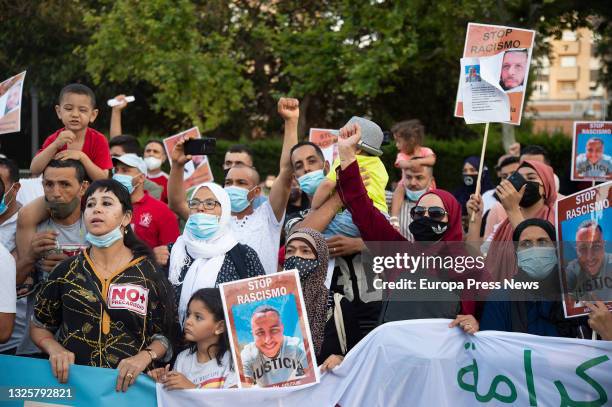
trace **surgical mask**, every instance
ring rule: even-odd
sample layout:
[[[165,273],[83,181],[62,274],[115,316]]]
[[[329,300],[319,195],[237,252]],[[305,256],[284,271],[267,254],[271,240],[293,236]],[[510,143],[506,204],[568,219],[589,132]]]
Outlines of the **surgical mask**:
[[[285,270],[297,269],[299,273],[300,281],[310,276],[313,272],[317,270],[319,263],[317,259],[306,259],[301,257],[295,256],[291,256],[285,260],[283,266]]]
[[[416,241],[427,241],[431,242],[440,240],[448,228],[448,222],[435,221],[428,217],[425,217],[412,221],[409,226],[409,230]]]
[[[406,196],[407,199],[413,202],[417,202],[424,193],[427,192],[427,188],[426,188],[422,190],[413,191],[406,188],[405,192]]]
[[[132,182],[133,178],[132,176],[124,174],[117,174],[117,173],[113,175],[112,179],[122,184],[128,191],[131,195],[134,190],[134,186]]]
[[[540,200],[542,196],[539,191],[539,183],[532,181],[527,181],[524,193],[519,203],[519,207],[527,208],[533,205]]]
[[[185,228],[192,237],[198,240],[207,240],[214,236],[220,227],[218,218],[217,216],[204,213],[196,213],[189,216],[188,220],[185,226]]]
[[[156,170],[160,168],[162,164],[162,160],[158,158],[150,156],[145,158],[144,157],[144,161],[148,170],[151,171]]]
[[[103,235],[99,236],[94,235],[88,232],[85,237],[86,241],[87,241],[93,246],[100,248],[105,248],[109,247],[119,240],[123,238],[123,234],[121,230],[121,225],[126,216],[123,217],[119,225],[116,228],[109,232]]]
[[[0,203],[0,216],[4,214],[8,209],[8,206],[12,201],[7,204],[5,201],[6,196],[13,188],[15,184],[13,182],[13,184],[9,190],[5,192]]]
[[[557,261],[556,249],[553,247],[533,247],[527,249],[521,250],[517,252],[517,263],[519,268],[524,271],[527,275],[535,280],[543,280],[548,276],[557,264],[558,260]]]
[[[234,186],[229,186],[224,188],[230,198],[231,206],[231,211],[234,213],[238,213],[243,211],[252,203],[248,199],[248,194],[250,190]]]
[[[50,201],[45,198],[45,202],[48,209],[50,213],[51,218],[56,219],[64,219],[71,215],[80,204],[80,199],[77,195],[69,202],[58,202]]]
[[[324,180],[325,176],[322,169],[307,173],[298,178],[297,180],[300,186],[300,189],[310,196],[313,196],[321,182]]]

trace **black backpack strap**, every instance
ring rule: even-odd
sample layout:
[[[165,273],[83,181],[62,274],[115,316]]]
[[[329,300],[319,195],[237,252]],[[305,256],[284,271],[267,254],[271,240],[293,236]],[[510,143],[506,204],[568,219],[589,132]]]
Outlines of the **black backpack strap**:
[[[245,260],[247,253],[246,247],[240,244],[236,244],[228,253],[233,264],[235,265],[237,273],[240,279],[248,278],[247,268]]]

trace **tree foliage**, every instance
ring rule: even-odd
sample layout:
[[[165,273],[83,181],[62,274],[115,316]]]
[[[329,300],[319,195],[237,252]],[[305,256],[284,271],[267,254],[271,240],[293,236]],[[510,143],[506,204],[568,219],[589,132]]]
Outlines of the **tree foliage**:
[[[439,0],[286,0],[278,2],[259,0],[116,0],[26,0],[19,2],[0,1],[0,71],[8,76],[27,68],[29,85],[35,84],[41,96],[41,109],[49,113],[43,127],[58,127],[51,110],[60,87],[75,80],[93,85],[100,100],[118,93],[136,94],[138,100],[125,111],[127,132],[165,135],[194,124],[209,134],[224,138],[257,138],[280,133],[281,122],[276,113],[276,98],[284,94],[301,98],[301,136],[308,127],[339,127],[352,115],[369,115],[387,129],[394,121],[417,117],[424,122],[429,132],[439,138],[463,137],[473,132],[462,120],[452,117],[466,26],[471,21],[537,29],[537,56],[547,53],[547,36],[560,37],[564,29],[588,26],[598,34],[598,51],[607,67],[599,78],[609,89],[612,85],[611,9],[608,1],[532,0]],[[105,131],[109,112],[103,110],[98,128]]]

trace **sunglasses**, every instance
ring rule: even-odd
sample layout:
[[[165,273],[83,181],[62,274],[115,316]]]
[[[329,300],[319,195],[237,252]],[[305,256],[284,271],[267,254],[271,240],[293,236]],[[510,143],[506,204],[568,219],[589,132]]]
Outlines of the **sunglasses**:
[[[410,213],[413,220],[418,220],[426,216],[435,221],[440,221],[447,215],[447,211],[441,207],[435,206],[427,208],[422,206],[416,206],[411,209]]]

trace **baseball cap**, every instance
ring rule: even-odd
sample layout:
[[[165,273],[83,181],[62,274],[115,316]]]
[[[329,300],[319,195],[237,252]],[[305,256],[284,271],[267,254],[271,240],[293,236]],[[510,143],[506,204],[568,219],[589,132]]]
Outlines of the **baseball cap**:
[[[130,167],[137,168],[142,174],[147,174],[147,167],[143,159],[137,155],[132,153],[128,153],[120,156],[112,156],[113,163],[117,162],[117,161],[122,163]]]
[[[375,123],[367,119],[355,116],[353,116],[347,123],[347,125],[357,123],[361,129],[361,139],[358,145],[358,147],[370,154],[376,156],[382,155],[381,145],[384,137],[382,129]]]

